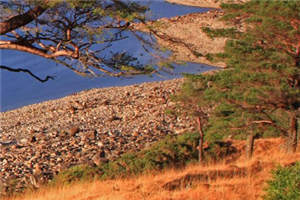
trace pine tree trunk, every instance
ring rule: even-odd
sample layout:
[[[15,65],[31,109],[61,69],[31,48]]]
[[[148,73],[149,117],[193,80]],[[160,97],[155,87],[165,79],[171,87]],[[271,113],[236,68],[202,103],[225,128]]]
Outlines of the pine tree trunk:
[[[297,149],[297,145],[298,143],[297,138],[298,140],[297,135],[297,129],[298,131],[297,122],[297,118],[295,113],[293,112],[292,111],[291,116],[290,127],[288,139],[287,149],[288,153],[295,153]]]
[[[247,141],[246,154],[247,159],[251,159],[253,154],[254,148],[254,142],[255,138],[253,134],[250,134],[248,137]]]
[[[299,41],[299,45],[296,50],[295,63],[295,64],[298,68],[300,65],[300,43]]]
[[[199,117],[197,117],[197,121],[198,129],[200,135],[198,149],[198,157],[199,163],[203,164],[204,158],[203,148],[204,138],[204,134],[202,128],[201,118]]]

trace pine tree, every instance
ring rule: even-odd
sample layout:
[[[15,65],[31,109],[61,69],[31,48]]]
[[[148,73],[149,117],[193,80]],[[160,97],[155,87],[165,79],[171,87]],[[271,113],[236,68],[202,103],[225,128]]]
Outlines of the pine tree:
[[[198,83],[204,86],[211,82],[210,86],[200,93],[200,98],[216,106],[209,118],[206,133],[207,139],[221,139],[229,135],[239,138],[262,136],[272,136],[281,135],[286,136],[288,151],[295,152],[297,145],[297,136],[298,128],[297,119],[299,118],[300,94],[300,1],[259,1],[253,0],[244,4],[223,4],[222,7],[225,12],[223,19],[229,23],[237,24],[242,27],[225,31],[224,29],[214,30],[207,28],[203,28],[211,37],[226,36],[229,38],[227,42],[223,53],[215,55],[207,55],[209,58],[217,60],[221,59],[226,62],[227,68],[213,75],[198,75],[201,77],[206,76],[206,78],[193,79],[194,81],[201,80],[206,80]],[[253,146],[248,149],[253,149]]]
[[[199,133],[199,137],[198,152],[198,157],[199,163],[204,163],[204,136],[205,138],[204,130],[207,124],[207,120],[211,109],[212,109],[210,103],[203,97],[204,93],[209,86],[210,81],[207,81],[208,76],[187,75],[187,81],[183,85],[182,90],[175,97],[174,95],[174,100],[178,102],[177,107],[178,110],[183,110],[191,116],[195,121],[196,126]],[[178,112],[182,115],[183,113]]]

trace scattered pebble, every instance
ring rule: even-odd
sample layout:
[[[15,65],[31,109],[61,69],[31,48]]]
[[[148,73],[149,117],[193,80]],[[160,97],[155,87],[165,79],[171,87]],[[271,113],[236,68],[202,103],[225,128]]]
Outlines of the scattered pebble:
[[[169,98],[181,85],[184,79],[176,79],[160,82],[155,82],[129,86],[88,90],[59,99],[45,102],[2,113],[0,113],[1,120],[0,135],[0,188],[4,189],[9,187],[10,180],[19,180],[16,189],[20,191],[38,172],[40,177],[38,181],[46,182],[52,179],[54,175],[65,169],[74,165],[91,163],[97,165],[118,158],[122,153],[130,151],[137,151],[166,136],[180,134],[186,130],[193,129],[193,121],[186,117],[178,118],[166,113],[166,109],[171,109],[174,104]]]

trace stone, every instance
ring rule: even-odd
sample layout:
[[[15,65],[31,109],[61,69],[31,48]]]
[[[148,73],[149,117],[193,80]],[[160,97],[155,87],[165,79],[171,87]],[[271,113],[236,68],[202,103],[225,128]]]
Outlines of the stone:
[[[27,145],[29,141],[28,140],[27,138],[21,138],[23,139],[19,139],[21,140],[19,141],[21,145]]]
[[[104,146],[103,142],[99,141],[96,143],[98,147],[104,147]]]
[[[95,140],[97,137],[97,131],[95,130],[91,131],[90,131],[86,133],[85,137],[90,140]]]
[[[139,132],[137,131],[133,131],[132,134],[132,136],[137,137],[139,136]]]
[[[37,141],[36,137],[34,136],[32,136],[31,141],[31,143],[33,143]]]
[[[73,138],[80,130],[81,129],[77,126],[75,126],[73,127],[68,130],[67,129],[67,133],[69,133]]]

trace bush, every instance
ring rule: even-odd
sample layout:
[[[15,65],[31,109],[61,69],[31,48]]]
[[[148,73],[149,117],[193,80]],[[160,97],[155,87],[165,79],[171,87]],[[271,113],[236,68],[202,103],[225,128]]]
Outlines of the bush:
[[[232,147],[232,143],[228,141],[226,142],[220,141],[216,141],[212,143],[211,143],[207,149],[205,151],[205,155],[204,155],[206,163],[207,162],[217,162],[224,159],[225,158],[232,155],[237,155],[235,154],[239,153],[237,149],[233,146]]]
[[[279,167],[275,170],[272,172],[273,176],[272,180],[268,181],[268,186],[266,189],[266,193],[268,193],[264,196],[264,200],[300,200],[300,162],[297,162],[295,165],[287,167]]]
[[[127,153],[123,155],[118,159],[114,161],[109,162],[102,167],[102,171],[103,173],[102,178],[109,178],[122,177],[131,175],[144,173],[153,170],[159,170],[163,169],[167,167],[178,167],[183,166],[187,163],[197,159],[197,148],[199,138],[198,134],[194,133],[186,134],[174,137],[168,136],[164,139],[154,144],[151,148],[143,150],[139,152],[135,153]]]
[[[58,183],[63,184],[68,184],[75,181],[86,180],[97,178],[102,179],[110,179],[118,177],[124,177],[141,174],[153,170],[160,170],[169,167],[177,167],[184,166],[188,162],[196,161],[198,153],[196,148],[198,144],[199,136],[197,133],[188,133],[178,136],[168,136],[162,140],[153,144],[150,148],[134,153],[126,153],[116,160],[105,163],[100,166],[94,167],[83,165],[74,166],[61,172],[57,175],[54,178],[50,183],[54,185]]]
[[[67,184],[71,183],[75,181],[89,180],[94,179],[92,178],[98,175],[100,171],[99,168],[86,165],[77,165],[72,167],[71,167],[61,172],[56,176],[54,178],[51,182],[52,185],[59,184]]]

